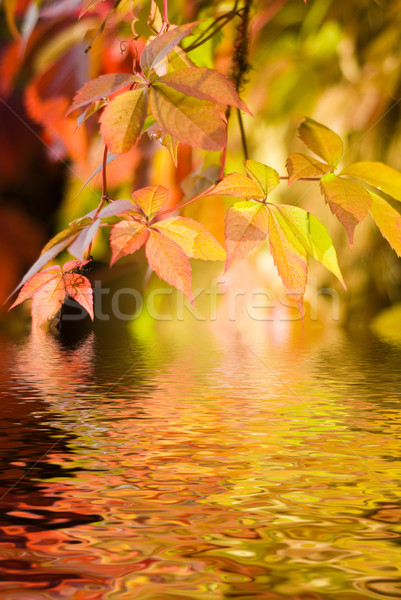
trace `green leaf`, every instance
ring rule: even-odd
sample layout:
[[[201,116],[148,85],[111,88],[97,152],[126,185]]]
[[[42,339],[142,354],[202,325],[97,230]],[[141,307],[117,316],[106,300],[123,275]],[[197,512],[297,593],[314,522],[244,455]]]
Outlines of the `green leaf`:
[[[258,184],[265,197],[280,184],[280,176],[276,170],[257,161],[251,160],[247,160],[245,163],[245,169],[249,177]]]
[[[295,248],[299,248],[299,245],[311,256],[334,274],[345,288],[345,284],[340,270],[338,264],[336,252],[331,239],[325,227],[315,216],[299,207],[280,204],[274,206],[270,205],[269,210],[274,213],[278,222],[285,233],[288,240],[291,241]],[[292,231],[293,238],[290,233]]]
[[[221,150],[226,144],[226,123],[223,106],[215,103],[192,98],[164,84],[156,82],[150,87],[150,106],[152,114],[156,121],[164,130],[175,138],[193,147],[208,150]]]
[[[278,218],[278,214],[275,207],[268,205],[268,230],[270,250],[272,256],[278,272],[285,286],[299,306],[302,317],[303,315],[303,297],[305,292],[307,280],[307,257],[306,252],[300,245],[294,246],[294,235],[292,231],[283,221]]]
[[[159,83],[163,83],[186,95],[200,99],[226,105],[233,106],[251,114],[248,108],[240,98],[232,82],[224,75],[212,69],[194,66],[167,74],[157,80]]]
[[[339,163],[343,153],[343,146],[341,138],[329,128],[309,118],[306,118],[299,128],[299,136],[306,146],[318,156],[324,160],[330,165],[335,166]]]
[[[265,199],[265,192],[262,190],[260,185],[255,180],[238,173],[231,173],[225,177],[207,194],[204,196],[213,195],[226,195],[249,200],[252,199],[261,200]]]
[[[293,153],[288,156],[286,164],[289,176],[288,184],[290,185],[301,178],[319,177],[332,171],[333,167],[301,153]]]
[[[147,113],[148,98],[146,89],[128,91],[118,96],[108,104],[101,117],[101,131],[104,141],[108,148],[113,154],[117,154],[125,152],[135,145],[142,131]]]
[[[359,179],[391,196],[401,202],[401,173],[390,167],[380,162],[365,161],[352,164],[342,170],[341,175],[349,175]]]
[[[147,44],[142,52],[140,60],[141,67],[145,74],[149,73],[149,71],[156,68],[157,66],[185,37],[189,35],[198,23],[194,22],[195,23],[190,23],[171,29],[165,33],[155,38]]]
[[[234,263],[243,258],[252,250],[259,246],[265,239],[269,229],[268,218],[268,213],[265,205],[261,203],[245,202],[247,201],[236,204],[228,209],[226,216],[225,229],[227,256],[225,267],[225,272]]]
[[[385,239],[387,240],[398,256],[401,256],[401,215],[384,200],[373,193],[371,193],[372,199],[372,205],[369,211]]]
[[[321,182],[321,189],[325,196],[326,201],[329,205],[331,210],[338,218],[345,228],[347,232],[351,247],[353,242],[353,233],[356,225],[364,219],[368,212],[372,204],[372,199],[368,192],[362,186],[357,183],[333,174],[327,174],[322,177]]]

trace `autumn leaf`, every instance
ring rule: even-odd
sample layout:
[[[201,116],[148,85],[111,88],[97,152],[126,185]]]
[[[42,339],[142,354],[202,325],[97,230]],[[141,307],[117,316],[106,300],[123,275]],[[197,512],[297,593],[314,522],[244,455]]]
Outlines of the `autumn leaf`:
[[[369,211],[379,229],[384,237],[399,256],[401,256],[401,215],[387,202],[373,193],[371,193],[372,201],[372,205]]]
[[[265,198],[280,184],[280,176],[276,170],[257,161],[253,160],[246,160],[244,166],[248,175],[261,189]]]
[[[233,83],[224,75],[212,69],[197,67],[194,66],[164,75],[157,80],[158,83],[163,83],[188,96],[194,97],[200,100],[204,100],[226,105],[233,106],[251,114],[248,108],[240,98]]]
[[[285,233],[288,240],[293,245],[295,249],[300,249],[302,255],[304,251],[316,260],[334,274],[345,288],[345,284],[340,270],[338,264],[336,252],[331,239],[324,225],[313,215],[299,207],[280,204],[275,206],[269,205],[270,212],[273,213],[278,224]]]
[[[81,305],[88,313],[91,319],[94,320],[93,305],[93,294],[91,285],[88,279],[83,275],[75,273],[64,273],[63,277],[65,285],[65,289],[69,296]],[[78,262],[84,262],[83,260]]]
[[[171,285],[182,291],[193,305],[193,297],[191,287],[191,269],[189,260],[180,246],[160,232],[151,231],[146,246],[146,255],[150,266],[159,277]]]
[[[226,215],[225,231],[227,256],[225,267],[225,272],[234,263],[243,258],[252,250],[260,245],[266,237],[269,228],[268,213],[265,205],[261,203],[244,202],[240,202],[229,208]]]
[[[321,162],[314,158],[300,153],[293,153],[288,156],[286,164],[289,176],[288,184],[290,185],[296,181],[302,178],[320,177],[325,174],[332,172],[333,168],[332,166]]]
[[[144,83],[144,81],[136,75],[124,73],[114,73],[110,74],[102,75],[95,79],[88,81],[76,94],[73,101],[66,114],[67,115],[79,108],[81,108],[96,101],[109,97],[112,93],[136,82]]]
[[[155,81],[150,88],[150,108],[153,116],[161,128],[175,138],[193,147],[216,151],[222,149],[226,144],[226,123],[223,106],[213,102],[203,101],[188,96],[164,84]]]
[[[69,244],[68,248],[70,253],[74,256],[82,259],[87,249],[92,242],[96,235],[100,227],[100,220],[96,218],[91,224],[81,231],[77,237]]]
[[[372,199],[368,192],[359,184],[350,180],[331,174],[327,174],[322,177],[320,185],[326,201],[329,205],[331,210],[338,218],[345,228],[347,232],[351,247],[353,242],[353,233],[356,225],[364,219],[368,212],[372,204]]]
[[[148,135],[151,139],[156,140],[168,150],[171,156],[176,167],[177,167],[179,141],[173,137],[168,133],[164,132],[158,125],[159,124],[155,123],[147,130]]]
[[[158,222],[153,226],[164,235],[179,245],[187,256],[191,258],[206,260],[224,260],[226,256],[224,250],[207,229],[202,225],[193,219],[184,217],[172,217]]]
[[[11,306],[9,310],[10,310],[19,304],[28,299],[38,292],[39,292],[42,287],[48,284],[55,279],[59,279],[61,276],[61,271],[59,266],[53,266],[32,276],[24,285],[15,301]]]
[[[343,153],[343,146],[341,138],[329,128],[309,118],[306,118],[299,128],[299,136],[308,148],[330,165],[335,166],[339,163]]]
[[[104,0],[84,0],[83,5],[83,6],[79,15],[79,18],[81,18],[85,13],[93,8],[98,4],[101,2],[106,1]]]
[[[58,276],[54,278],[38,290],[33,296],[31,311],[32,319],[32,326],[37,327],[51,320],[61,308],[64,302],[66,295],[65,285],[61,271]]]
[[[158,36],[152,40],[147,44],[142,52],[140,60],[141,67],[145,74],[149,73],[149,71],[156,68],[157,66],[185,37],[189,35],[198,23],[194,22],[195,23],[190,23],[171,29],[160,36]]]
[[[166,188],[163,186],[159,185],[157,186],[149,186],[136,191],[133,194],[133,200],[142,210],[145,215],[149,217],[162,208],[168,201],[172,193]]]
[[[356,178],[374,187],[391,196],[397,200],[401,201],[401,173],[390,167],[380,162],[365,161],[352,164],[342,170],[341,175],[348,175]]]
[[[101,132],[105,143],[112,153],[117,154],[128,151],[131,147],[135,145],[141,133],[147,114],[147,107],[148,103],[146,90],[140,89],[126,92],[118,96],[108,104],[101,117]]]
[[[127,255],[132,254],[138,250],[147,240],[149,236],[149,232],[144,223],[139,222],[132,220],[125,220],[118,223],[112,228],[110,236],[110,243],[112,254],[110,265],[111,266],[119,259]]]
[[[302,317],[303,315],[303,297],[305,292],[307,280],[307,258],[306,251],[299,248],[295,249],[291,242],[292,232],[286,228],[282,228],[273,207],[269,205],[268,210],[268,221],[269,241],[270,251],[279,274],[285,286],[299,306]]]
[[[265,199],[266,194],[255,180],[238,173],[231,173],[225,177],[207,194],[204,196],[213,195],[225,195],[250,200],[252,199],[259,200]]]

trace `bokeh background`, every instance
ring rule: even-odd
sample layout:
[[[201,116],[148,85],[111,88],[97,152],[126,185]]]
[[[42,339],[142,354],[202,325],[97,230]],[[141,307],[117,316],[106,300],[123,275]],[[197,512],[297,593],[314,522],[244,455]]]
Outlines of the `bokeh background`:
[[[105,73],[131,70],[135,49],[132,19],[136,18],[135,31],[139,47],[150,33],[146,22],[151,3],[121,0],[116,7],[109,1],[58,0],[49,2],[5,1],[0,6],[0,320],[2,327],[16,327],[27,312],[7,313],[6,298],[38,255],[45,242],[67,224],[97,206],[100,193],[99,175],[82,187],[101,163],[102,149],[96,114],[77,129],[76,115],[64,116],[75,92],[89,79]],[[361,160],[382,161],[401,171],[401,0],[380,1],[366,0],[340,1],[324,0],[256,0],[251,4],[249,38],[248,71],[240,93],[255,116],[244,119],[250,157],[270,165],[286,176],[285,163],[288,152],[303,151],[296,131],[303,117],[310,116],[342,135],[346,148],[342,165]],[[331,214],[314,183],[298,182],[288,189],[284,182],[276,193],[287,203],[296,203],[318,216],[332,235],[349,292],[344,292],[329,273],[313,264],[310,272],[319,287],[334,288],[341,298],[341,323],[351,327],[365,326],[377,313],[401,302],[401,262],[369,218],[356,229],[354,247],[350,250],[345,233]],[[162,184],[173,189],[173,202],[177,202],[208,180],[213,182],[218,156],[180,146],[177,169],[166,150],[144,135],[138,146],[115,161],[109,169],[109,186],[113,197],[127,198],[135,187]],[[189,54],[196,64],[231,74],[233,51],[238,25],[238,17],[228,21],[216,36]],[[98,262],[99,276],[111,286],[128,282],[141,288],[147,271],[140,253],[110,270],[106,233],[97,240],[92,252]],[[169,0],[169,17],[174,24],[201,19],[204,30],[233,8],[233,2],[210,0]],[[230,275],[231,286],[243,280],[245,271],[250,285],[282,288],[265,248]],[[222,243],[224,239],[224,199],[198,201],[183,214],[199,219]],[[236,115],[230,120],[227,170],[241,170],[243,155]],[[221,265],[207,266],[195,265],[195,282],[205,284],[223,270]],[[83,5],[90,9],[80,18]]]

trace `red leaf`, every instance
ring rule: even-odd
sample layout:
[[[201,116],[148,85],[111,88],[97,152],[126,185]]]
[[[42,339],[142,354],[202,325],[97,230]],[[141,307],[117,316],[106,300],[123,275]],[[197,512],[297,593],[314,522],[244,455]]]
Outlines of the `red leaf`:
[[[191,287],[191,269],[189,260],[181,248],[174,242],[159,232],[151,231],[146,247],[146,255],[150,266],[161,279],[180,290],[187,296],[191,303],[193,303],[193,299]]]
[[[144,72],[148,72],[152,69],[155,69],[160,62],[179,44],[184,37],[188,36],[197,24],[196,22],[190,23],[172,29],[150,41],[145,47],[142,53],[140,61],[141,66]]]
[[[120,95],[110,102],[102,114],[100,120],[101,126],[101,130],[105,143],[112,153],[117,154],[128,151],[131,147],[135,145],[141,133],[146,118],[148,102],[146,89],[132,90]]]
[[[40,291],[41,288],[46,285],[53,280],[59,279],[61,276],[61,271],[59,266],[55,266],[43,271],[37,273],[30,278],[25,284],[21,290],[17,298],[10,308],[9,310],[26,300],[30,298],[35,294]]]
[[[102,75],[95,79],[88,81],[76,94],[73,102],[67,112],[67,115],[79,108],[96,101],[109,96],[114,92],[123,88],[135,82],[143,82],[139,77],[132,74],[122,73],[114,73],[110,74]]]
[[[229,268],[231,264],[245,257],[250,251],[259,246],[266,238],[268,231],[268,213],[265,205],[261,203],[245,202],[241,202],[236,204],[227,211],[225,228],[227,255],[225,267],[225,272]]]
[[[224,75],[214,70],[200,67],[190,67],[185,69],[167,74],[157,80],[158,82],[163,83],[188,96],[221,104],[233,106],[246,112],[252,114],[244,103],[240,98],[232,82]]]
[[[65,289],[67,293],[87,311],[91,319],[94,320],[93,305],[93,294],[91,285],[88,279],[81,274],[71,273],[65,273],[64,275]],[[76,261],[86,263],[90,261]]]
[[[68,261],[64,264],[62,269],[63,273],[68,273],[75,269],[80,268],[86,265],[91,262],[91,259],[88,259],[84,260],[72,260]]]
[[[140,248],[147,240],[149,236],[149,232],[144,224],[133,220],[127,220],[117,223],[113,228],[110,235],[110,244],[112,252],[112,256],[110,264],[111,266],[118,260],[124,256],[132,254]]]
[[[148,217],[160,210],[168,201],[172,193],[166,188],[163,186],[159,185],[157,186],[150,186],[140,189],[133,193],[133,199],[136,205],[139,206]]]

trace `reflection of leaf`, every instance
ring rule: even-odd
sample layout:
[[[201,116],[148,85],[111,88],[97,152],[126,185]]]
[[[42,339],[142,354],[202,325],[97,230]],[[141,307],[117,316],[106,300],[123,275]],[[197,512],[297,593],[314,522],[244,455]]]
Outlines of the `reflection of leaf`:
[[[336,166],[340,161],[343,151],[343,146],[341,138],[331,130],[325,126],[309,118],[306,118],[299,128],[299,136],[308,148],[321,158],[331,165]]]
[[[320,177],[323,175],[332,171],[333,167],[301,153],[293,153],[288,156],[286,164],[289,176],[289,185],[301,178],[314,177]]]
[[[155,69],[160,62],[179,44],[184,37],[188,36],[197,24],[198,23],[189,23],[170,30],[160,36],[157,37],[147,44],[142,52],[140,63],[142,68],[145,73],[148,73],[151,69]]]
[[[225,229],[227,256],[225,267],[225,271],[235,262],[243,258],[253,249],[259,246],[264,240],[268,232],[268,213],[265,205],[260,203],[245,202],[241,202],[236,204],[227,211]]]
[[[194,147],[209,150],[220,150],[226,145],[226,123],[223,106],[218,104],[189,97],[164,84],[156,82],[150,87],[150,106],[153,117],[162,128],[175,138]]]
[[[147,93],[145,89],[127,91],[118,96],[108,104],[101,117],[101,131],[105,143],[112,153],[117,154],[128,151],[137,141],[142,131],[147,113]]]
[[[150,266],[160,278],[183,292],[193,304],[193,299],[191,287],[191,268],[188,258],[180,247],[174,242],[159,232],[151,231],[146,247],[146,255]]]
[[[133,193],[133,201],[141,208],[145,215],[149,217],[158,211],[167,203],[171,195],[170,191],[163,186],[159,185],[157,186],[150,186],[140,189]]]
[[[380,190],[398,200],[401,201],[401,173],[390,167],[380,162],[365,161],[352,164],[342,170],[341,175],[349,175],[359,179]]]
[[[380,230],[384,238],[387,240],[398,256],[401,256],[401,215],[383,199],[372,193],[372,205],[370,209],[370,213]]]
[[[345,227],[351,246],[353,241],[353,233],[356,225],[364,219],[368,212],[372,203],[372,199],[366,190],[360,185],[350,180],[339,177],[333,174],[327,174],[322,177],[321,182],[321,189],[325,196],[326,201],[329,205],[331,210]]]
[[[110,235],[110,244],[112,252],[112,256],[110,264],[111,266],[119,259],[135,252],[146,242],[149,236],[149,232],[144,223],[131,220],[125,220],[116,224],[113,228]]]
[[[291,230],[286,227],[283,228],[277,218],[277,214],[273,207],[269,206],[268,212],[269,218],[269,239],[270,251],[279,274],[285,286],[299,306],[302,315],[303,313],[302,304],[306,286],[307,278],[307,262],[306,251],[299,247],[295,248],[291,242],[293,235]]]
[[[232,82],[224,75],[214,70],[200,67],[191,67],[174,72],[169,73],[160,78],[158,82],[165,84],[188,96],[194,97],[199,99],[236,107],[250,114],[249,110],[240,98]]]
[[[336,252],[331,239],[326,229],[318,219],[308,212],[298,207],[280,204],[275,206],[270,205],[269,210],[274,213],[276,219],[281,228],[285,232],[287,239],[291,242],[295,249],[301,248],[301,254],[304,250],[311,256],[333,273],[345,287],[341,272],[338,265]]]
[[[225,260],[225,251],[205,227],[193,219],[182,217],[172,217],[156,223],[154,227],[167,237],[177,243],[188,257],[193,258],[207,260]]]
[[[107,97],[114,92],[135,82],[141,81],[138,77],[132,74],[122,73],[114,73],[110,74],[102,75],[95,79],[89,81],[76,93],[73,102],[68,110],[67,114],[69,114],[75,110],[89,104]]]
[[[232,196],[245,199],[265,199],[265,194],[259,184],[254,181],[254,180],[239,173],[231,173],[225,177],[206,195],[223,195]]]
[[[263,192],[264,196],[265,197],[279,185],[280,181],[280,176],[276,170],[257,161],[251,160],[245,160],[245,169],[249,177],[255,181]]]

